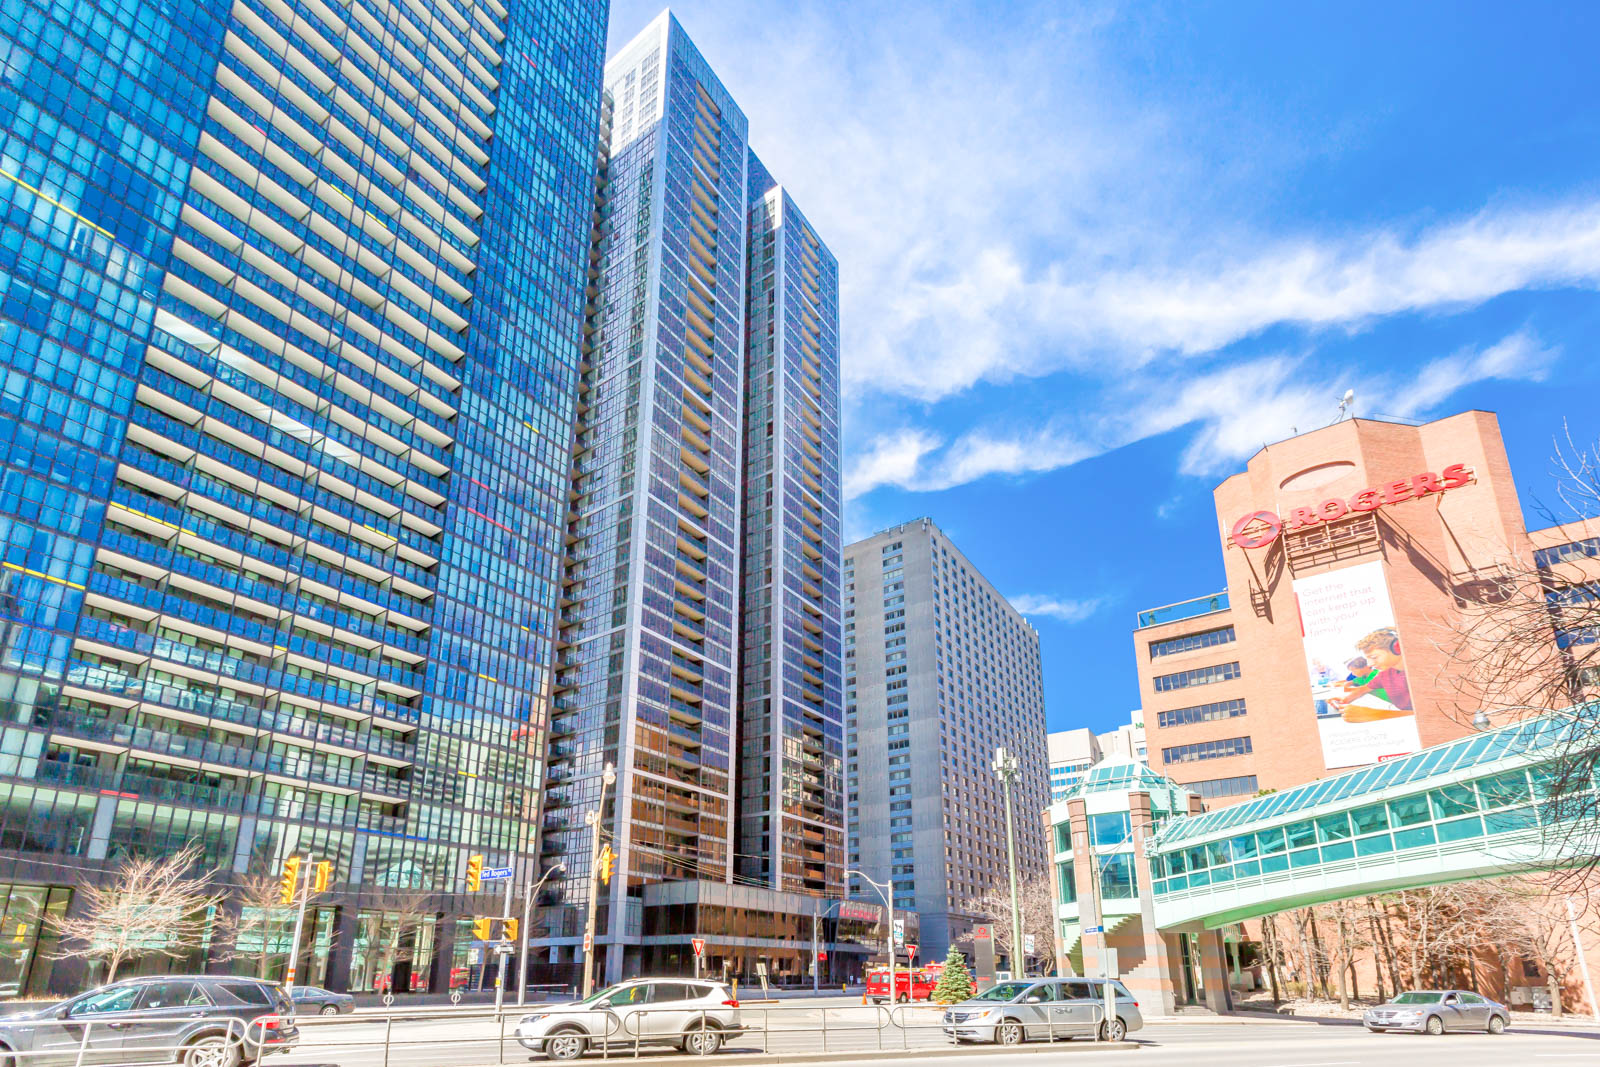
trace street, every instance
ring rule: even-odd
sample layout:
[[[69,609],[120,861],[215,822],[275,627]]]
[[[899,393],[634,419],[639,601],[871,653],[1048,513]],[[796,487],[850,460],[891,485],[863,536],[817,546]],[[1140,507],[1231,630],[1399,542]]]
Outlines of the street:
[[[816,1058],[825,1050],[835,1062],[926,1063],[930,1053],[988,1067],[1028,1067],[1062,1060],[1192,1067],[1475,1067],[1480,1064],[1513,1064],[1524,1067],[1600,1064],[1600,1026],[1520,1022],[1504,1035],[1451,1034],[1435,1037],[1404,1034],[1371,1034],[1355,1024],[1274,1019],[1154,1022],[1129,1035],[1133,1048],[1097,1048],[1090,1040],[1035,1042],[1014,1051],[966,1045],[957,1055],[941,1031],[938,1011],[920,1007],[895,1012],[833,997],[828,1002],[744,1007],[744,1025],[759,1029],[765,1021],[768,1033],[746,1033],[714,1058],[720,1061],[759,1062],[763,1048],[773,1059]],[[426,1018],[389,1021],[368,1016],[303,1020],[301,1047],[271,1061],[272,1067],[425,1067],[545,1062],[515,1043],[516,1013],[507,1015],[503,1026],[484,1013],[438,1013]],[[686,1062],[675,1050],[643,1046],[639,1058]],[[630,1045],[612,1050],[607,1058],[635,1058]],[[593,1051],[583,1062],[603,1062],[602,1054]],[[1133,1061],[1113,1059],[1133,1053]]]

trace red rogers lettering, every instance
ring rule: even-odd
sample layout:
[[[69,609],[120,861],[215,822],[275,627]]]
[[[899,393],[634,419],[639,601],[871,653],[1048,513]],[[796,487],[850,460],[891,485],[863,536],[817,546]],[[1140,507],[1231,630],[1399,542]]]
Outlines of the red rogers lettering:
[[[1370,512],[1388,505],[1422,498],[1427,495],[1461,487],[1473,481],[1473,472],[1464,464],[1453,464],[1439,473],[1425,472],[1365,489],[1348,498],[1330,498],[1315,506],[1294,508],[1286,520],[1269,511],[1255,511],[1243,516],[1234,523],[1230,533],[1230,542],[1245,549],[1264,547],[1275,540],[1284,529],[1300,530],[1326,522],[1335,522],[1353,513]]]

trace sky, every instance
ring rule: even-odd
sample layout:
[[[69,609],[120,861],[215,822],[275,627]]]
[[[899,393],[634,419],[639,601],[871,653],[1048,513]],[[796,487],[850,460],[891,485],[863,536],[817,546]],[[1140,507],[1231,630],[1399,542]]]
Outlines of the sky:
[[[1221,590],[1224,577],[1211,491],[1265,443],[1332,422],[1347,388],[1358,415],[1429,419],[1476,407],[1497,412],[1530,524],[1553,498],[1553,442],[1600,443],[1600,141],[1600,5],[1562,3],[1029,3],[706,0],[672,8],[749,119],[752,145],[840,260],[846,540],[928,514],[1040,630],[1049,727],[1114,729],[1139,703],[1131,630],[1136,611]],[[613,0],[613,51],[659,13],[660,3]]]

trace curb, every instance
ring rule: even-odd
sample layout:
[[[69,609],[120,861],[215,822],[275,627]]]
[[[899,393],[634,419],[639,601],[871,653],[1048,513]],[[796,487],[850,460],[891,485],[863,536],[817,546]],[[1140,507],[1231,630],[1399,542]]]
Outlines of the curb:
[[[868,1050],[829,1052],[721,1052],[708,1062],[732,1065],[835,1063],[851,1063],[933,1058],[955,1058],[993,1055],[998,1051],[1010,1055],[1036,1055],[1102,1051],[1135,1051],[1141,1047],[1137,1042],[1055,1042],[1031,1043],[1009,1047],[986,1045],[966,1047],[938,1047],[895,1050]],[[666,1055],[644,1055],[636,1059],[624,1054],[617,1057],[629,1063],[661,1063],[684,1064],[684,1057],[680,1052]],[[482,1064],[475,1067],[497,1067],[492,1064]]]

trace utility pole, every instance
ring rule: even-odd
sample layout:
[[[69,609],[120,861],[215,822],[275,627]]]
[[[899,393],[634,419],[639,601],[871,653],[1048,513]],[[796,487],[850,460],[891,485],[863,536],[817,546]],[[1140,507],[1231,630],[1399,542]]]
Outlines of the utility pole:
[[[499,951],[500,959],[499,974],[497,979],[495,999],[495,1009],[497,1016],[502,1009],[505,989],[507,982],[510,952],[506,951]],[[504,925],[512,919],[512,910],[514,878],[508,877],[506,881],[505,899],[502,918],[502,937],[505,933]],[[524,964],[524,974],[526,969]]]
[[[1600,1021],[1600,1007],[1597,1007],[1595,990],[1588,967],[1577,921],[1577,914],[1572,898],[1568,896],[1565,902],[1570,931],[1576,952],[1578,968],[1583,977],[1592,1017]]]
[[[820,975],[819,946],[818,936],[819,930],[818,902],[814,897],[813,901],[812,934],[813,993],[819,992]]]
[[[299,901],[291,944],[291,950],[286,970],[285,987],[291,991],[296,979],[297,967],[309,889],[310,874],[309,858],[305,863],[294,857],[291,864],[286,863],[284,877],[294,879],[291,883],[291,892],[299,894]],[[305,867],[303,878],[301,868]]]
[[[846,880],[853,874],[874,887],[885,902],[888,920],[887,941],[889,964],[889,999],[891,1006],[897,1001],[895,938],[892,865],[886,882],[880,883],[859,871],[845,871]],[[908,982],[908,999],[910,995],[909,980]]]
[[[1011,790],[1012,783],[1018,772],[1017,759],[1002,747],[996,747],[993,768],[1001,784],[1004,804],[1012,918],[1012,978],[1026,977],[1026,965],[1018,887]]]
[[[517,1004],[522,1008],[526,999],[531,914],[534,900],[538,892],[551,875],[564,869],[564,864],[558,862],[542,875],[537,882],[529,887],[525,896],[523,916],[520,932],[521,936],[520,973],[519,988]]]
[[[599,878],[599,862],[604,808],[607,790],[616,780],[614,765],[606,762],[602,776],[602,788],[598,806],[587,814],[586,818],[593,830],[589,875],[589,896],[584,941],[583,997],[587,998],[593,990],[593,964],[597,899],[601,884]]]

